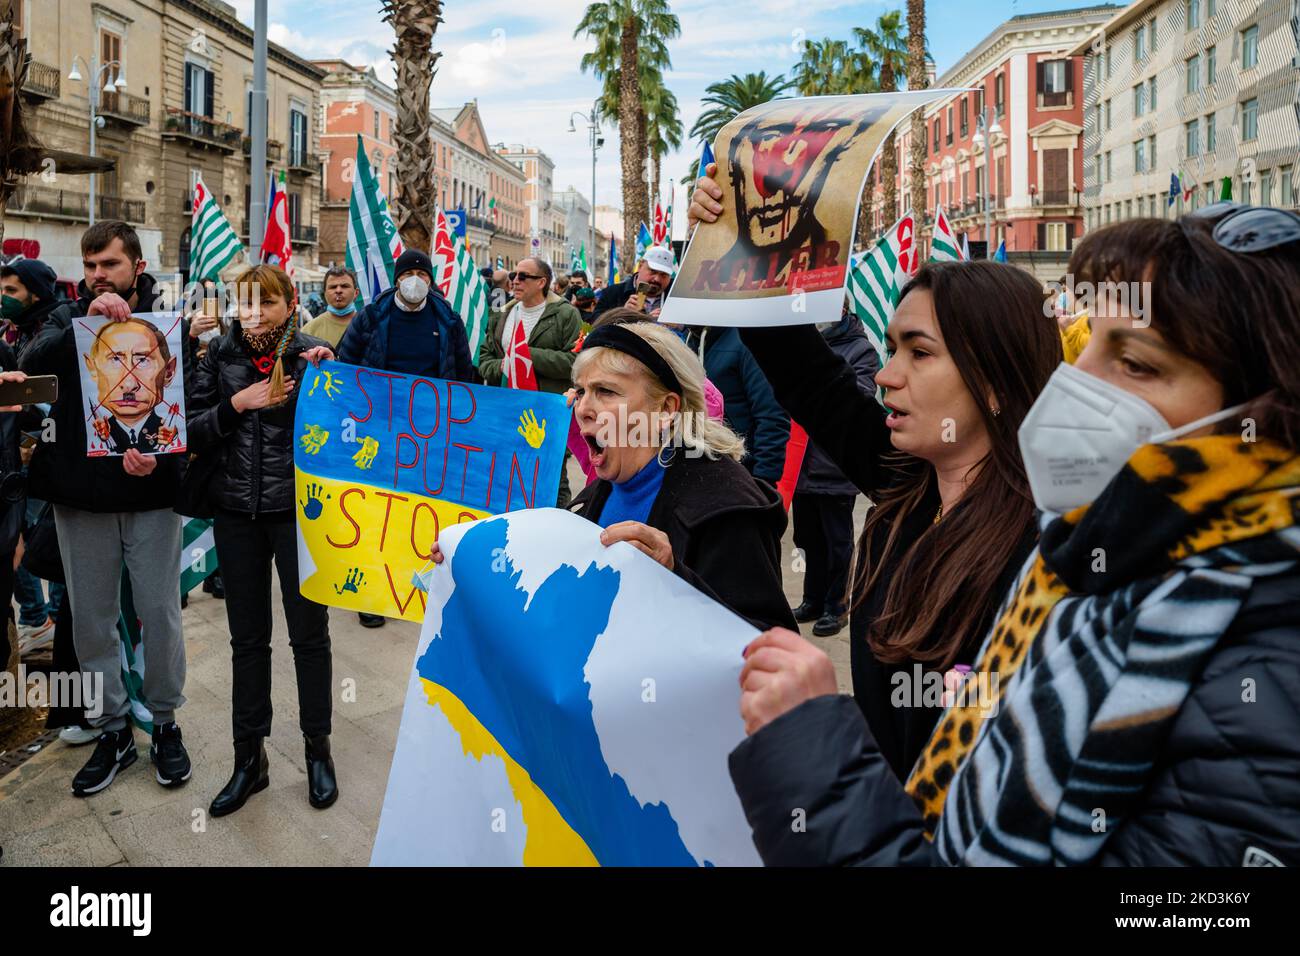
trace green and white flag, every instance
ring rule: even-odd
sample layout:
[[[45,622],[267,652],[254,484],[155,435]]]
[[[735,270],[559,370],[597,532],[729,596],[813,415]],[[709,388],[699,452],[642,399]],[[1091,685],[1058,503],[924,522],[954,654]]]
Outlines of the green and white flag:
[[[886,359],[885,332],[899,300],[900,292],[910,275],[914,265],[914,220],[910,212],[892,226],[877,242],[870,252],[853,264],[848,273],[847,289],[853,311],[863,323],[865,330],[883,365]]]
[[[184,518],[182,529],[182,546],[179,563],[180,591],[182,595],[187,594],[218,569],[217,556],[211,521],[199,518]]]
[[[930,261],[962,261],[962,256],[958,242],[944,213],[941,205],[936,210],[935,224],[931,242]]]
[[[192,211],[190,267],[190,281],[218,280],[220,270],[227,266],[232,260],[243,255],[243,247],[200,176],[195,185]]]
[[[585,247],[585,241],[581,246],[580,250],[574,253],[572,258],[570,272],[580,270],[585,273],[587,269],[587,261]]]
[[[489,297],[488,290],[462,238],[454,237],[456,267],[449,298],[452,307],[460,316],[465,325],[471,359],[476,361],[479,348],[486,330],[489,318]]]
[[[393,285],[394,271],[393,239],[396,235],[396,230],[387,210],[363,147],[362,139],[358,134],[356,158],[352,181],[346,249],[346,264],[358,277],[363,304],[371,303],[385,290]]]

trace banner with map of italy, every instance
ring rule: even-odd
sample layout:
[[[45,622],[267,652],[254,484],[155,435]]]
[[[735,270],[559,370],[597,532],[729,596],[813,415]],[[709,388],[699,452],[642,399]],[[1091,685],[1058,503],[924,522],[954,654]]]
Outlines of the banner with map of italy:
[[[446,527],[503,512],[555,504],[570,413],[562,396],[430,379],[324,361],[305,373],[295,412],[295,453],[300,584],[303,595],[319,603],[414,621],[424,618],[426,596],[413,582],[413,575],[428,564],[431,545]]]
[[[605,547],[597,524],[558,508],[519,511],[448,529],[439,543],[446,560],[428,571],[428,609],[415,654],[371,863],[395,866],[744,866],[761,864],[728,769],[728,754],[745,739],[739,707],[742,650],[758,633],[756,628],[625,542]]]

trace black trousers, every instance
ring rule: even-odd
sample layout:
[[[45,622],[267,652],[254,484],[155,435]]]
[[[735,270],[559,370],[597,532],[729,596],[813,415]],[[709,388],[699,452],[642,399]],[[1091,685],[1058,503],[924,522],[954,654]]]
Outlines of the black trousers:
[[[804,552],[806,566],[803,589],[803,600],[825,613],[844,614],[846,607],[846,592],[853,551],[853,511],[856,495],[794,493],[792,503],[794,544]]]
[[[214,518],[214,538],[224,582],[232,652],[232,735],[235,741],[269,736],[272,721],[271,678],[271,561],[278,572],[297,680],[301,732],[310,736],[330,734],[332,706],[332,669],[327,608],[303,597],[300,593],[295,523],[292,511],[282,516],[256,518],[224,512]]]

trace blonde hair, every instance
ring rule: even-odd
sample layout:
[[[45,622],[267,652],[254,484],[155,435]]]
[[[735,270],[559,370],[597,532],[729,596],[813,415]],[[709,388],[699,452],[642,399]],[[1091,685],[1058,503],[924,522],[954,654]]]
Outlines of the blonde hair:
[[[667,446],[681,445],[712,458],[726,456],[738,461],[745,455],[744,440],[722,421],[709,418],[704,396],[705,373],[701,362],[672,330],[648,321],[624,323],[624,328],[644,339],[670,367],[681,385],[681,407],[673,422],[670,436],[664,441]],[[610,348],[598,347],[580,351],[571,373],[575,382],[580,372],[590,367],[619,374],[638,374],[644,379],[651,404],[659,406],[671,391],[644,364],[627,354]]]
[[[230,284],[234,288],[237,302],[242,295],[243,287],[249,287],[250,300],[253,292],[261,288],[285,298],[287,313],[283,330],[275,351],[275,361],[270,378],[270,401],[274,406],[285,399],[283,360],[283,354],[288,343],[293,337],[296,315],[296,290],[290,277],[279,267],[267,264],[261,264],[246,268],[235,277]]]

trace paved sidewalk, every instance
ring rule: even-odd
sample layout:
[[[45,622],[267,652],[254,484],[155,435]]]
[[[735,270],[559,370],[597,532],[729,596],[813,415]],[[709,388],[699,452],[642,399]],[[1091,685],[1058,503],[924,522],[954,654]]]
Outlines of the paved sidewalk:
[[[146,735],[135,735],[141,758],[101,794],[81,800],[70,795],[71,778],[91,753],[91,746],[71,748],[57,741],[0,781],[0,865],[110,866],[115,865],[367,865],[381,809],[405,691],[419,631],[417,624],[389,620],[382,629],[363,629],[354,613],[331,609],[335,696],[332,743],[341,796],[333,807],[319,812],[308,805],[302,739],[298,728],[295,678],[277,587],[274,594],[273,697],[276,715],[267,745],[271,786],[230,817],[208,819],[207,806],[229,777],[233,756],[230,734],[230,659],[224,603],[195,589],[183,617],[188,654],[187,703],[177,714],[194,766],[194,777],[179,790],[165,790],[154,779]],[[847,629],[836,637],[815,640],[835,661],[842,691],[850,688]],[[791,572],[793,546],[789,530],[783,545],[786,592],[793,605],[800,599],[800,576]],[[355,694],[342,699],[344,680],[355,681]],[[860,497],[855,521],[859,530],[866,504]]]

